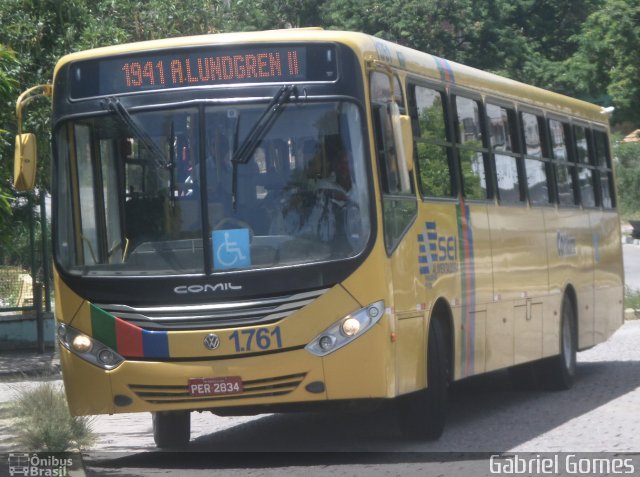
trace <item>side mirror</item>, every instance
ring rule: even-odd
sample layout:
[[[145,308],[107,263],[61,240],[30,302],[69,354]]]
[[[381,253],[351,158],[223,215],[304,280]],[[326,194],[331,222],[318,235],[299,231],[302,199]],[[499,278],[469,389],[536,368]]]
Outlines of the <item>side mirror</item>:
[[[31,133],[22,133],[22,115],[24,107],[34,99],[41,96],[48,97],[52,97],[52,85],[46,84],[32,87],[21,93],[16,102],[17,133],[15,146],[14,169],[14,176],[13,185],[16,190],[22,192],[29,191],[34,188],[36,176],[37,156],[36,136]]]
[[[37,160],[37,153],[36,136],[32,133],[25,133],[16,135],[14,166],[14,176],[13,185],[16,190],[22,192],[32,190],[35,184]]]

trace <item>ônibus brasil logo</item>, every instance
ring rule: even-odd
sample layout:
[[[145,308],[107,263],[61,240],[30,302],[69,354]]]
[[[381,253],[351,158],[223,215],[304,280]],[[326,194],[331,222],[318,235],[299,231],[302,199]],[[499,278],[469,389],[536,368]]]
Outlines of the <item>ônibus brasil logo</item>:
[[[49,454],[45,455],[22,453],[10,453],[8,459],[10,477],[17,476],[44,477],[67,477],[73,462],[72,458]]]

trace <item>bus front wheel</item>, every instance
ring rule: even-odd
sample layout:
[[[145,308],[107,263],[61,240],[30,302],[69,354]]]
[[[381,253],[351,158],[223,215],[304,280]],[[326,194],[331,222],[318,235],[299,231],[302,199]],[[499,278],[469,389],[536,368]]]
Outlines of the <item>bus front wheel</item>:
[[[166,411],[162,412],[152,412],[153,433],[156,446],[163,449],[178,448],[182,448],[188,445],[190,438],[190,411]]]
[[[429,330],[427,356],[427,370],[428,388],[399,398],[397,403],[399,412],[400,424],[403,434],[410,438],[428,440],[438,439],[443,433],[445,423],[449,380],[449,356],[442,322],[437,319],[433,319]]]

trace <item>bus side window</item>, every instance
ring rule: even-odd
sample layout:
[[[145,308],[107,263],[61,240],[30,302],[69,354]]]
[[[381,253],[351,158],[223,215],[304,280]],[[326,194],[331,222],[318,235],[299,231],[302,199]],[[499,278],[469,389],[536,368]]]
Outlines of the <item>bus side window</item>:
[[[550,170],[551,164],[550,154],[543,139],[544,124],[542,118],[530,113],[524,112],[520,114],[524,141],[525,166],[529,200],[532,205],[546,205],[552,202],[553,196],[549,179],[551,176]]]
[[[592,147],[589,147],[590,139],[590,131],[582,126],[574,125],[573,129],[574,133],[574,143],[578,167],[577,169],[581,200],[584,207],[592,208],[596,206],[594,163],[591,151]]]
[[[417,171],[422,196],[439,197],[455,197],[457,193],[453,156],[452,143],[448,135],[446,108],[446,95],[441,91],[417,85],[410,85],[408,95],[414,140]]]
[[[467,198],[480,200],[492,198],[492,194],[489,185],[488,176],[490,169],[488,161],[488,151],[485,147],[482,131],[481,108],[478,101],[457,95],[455,99],[456,125],[456,140],[462,178],[463,195]]]
[[[399,106],[394,102],[398,97],[397,92],[392,97],[390,77],[385,74],[374,71],[371,75],[371,95],[372,101],[371,108],[373,117],[374,135],[379,168],[383,200],[384,231],[387,253],[391,253],[407,230],[417,213],[417,205],[411,181],[408,175],[406,164],[400,162],[406,160],[398,155],[394,135],[392,115],[399,114]]]
[[[568,131],[568,125],[557,120],[551,119],[548,121],[551,141],[552,151],[555,167],[555,173],[557,188],[557,199],[560,206],[572,206],[577,205],[575,189],[573,185],[573,174],[575,166],[569,160],[567,135]]]
[[[615,195],[613,187],[613,176],[612,172],[611,159],[607,134],[604,132],[595,130],[593,133],[596,165],[598,169],[601,201],[602,208],[611,209],[615,207]]]
[[[492,104],[487,104],[486,109],[491,148],[495,163],[499,198],[500,202],[513,203],[523,202],[523,197],[520,178],[524,175],[520,173],[521,167],[519,163],[517,150],[514,131],[513,110]]]

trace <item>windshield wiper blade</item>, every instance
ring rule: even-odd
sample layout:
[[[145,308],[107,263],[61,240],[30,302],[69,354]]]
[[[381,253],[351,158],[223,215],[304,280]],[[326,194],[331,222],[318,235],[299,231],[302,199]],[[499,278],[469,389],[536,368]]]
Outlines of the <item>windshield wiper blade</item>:
[[[246,163],[249,159],[259,143],[271,126],[273,122],[281,111],[284,104],[288,101],[292,94],[298,97],[296,85],[284,85],[273,97],[269,104],[260,117],[255,123],[240,147],[235,150],[233,156],[233,161],[239,163]]]
[[[108,109],[115,113],[118,118],[134,133],[135,137],[139,139],[141,143],[151,154],[153,162],[160,168],[171,168],[171,163],[160,158],[165,158],[165,154],[160,148],[143,128],[137,124],[125,107],[121,103],[118,98],[112,96],[105,99],[105,103]]]
[[[237,178],[238,174],[237,170],[238,164],[246,164],[262,139],[268,131],[279,114],[282,110],[284,105],[290,98],[292,94],[298,97],[297,87],[294,85],[285,85],[280,88],[251,129],[240,147],[234,147],[234,152],[232,158],[232,204],[234,211],[237,206]],[[234,145],[237,146],[239,122],[239,118],[236,118],[234,137]]]

